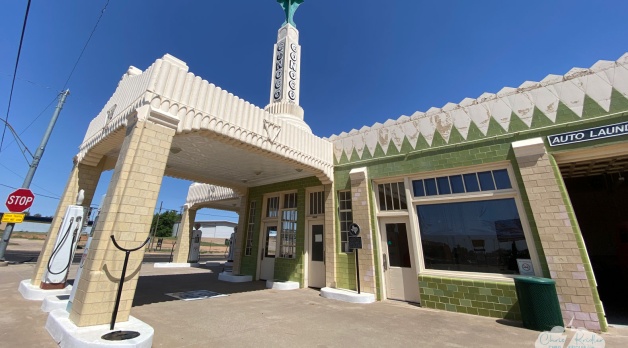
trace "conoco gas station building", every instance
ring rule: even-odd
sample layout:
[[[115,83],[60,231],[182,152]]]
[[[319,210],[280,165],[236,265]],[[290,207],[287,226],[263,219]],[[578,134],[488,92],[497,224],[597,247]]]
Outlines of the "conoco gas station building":
[[[131,66],[97,116],[91,121],[77,155],[47,241],[31,281],[39,285],[64,212],[81,188],[85,191],[84,205],[90,205],[102,171],[113,170],[101,214],[69,317],[78,327],[109,323],[118,283],[110,274],[120,274],[124,255],[111,244],[111,234],[124,248],[134,248],[146,240],[164,175],[198,182],[190,187],[173,262],[187,263],[189,239],[197,210],[207,207],[237,211],[239,215],[232,274],[340,292],[357,290],[356,267],[362,292],[377,300],[394,299],[419,303],[423,307],[497,318],[522,319],[513,278],[522,274],[554,279],[564,322],[591,330],[605,331],[610,320],[628,313],[621,296],[628,290],[628,183],[628,53],[615,61],[599,61],[589,68],[574,68],[563,75],[551,75],[510,88],[369,125],[355,124],[356,128],[334,136],[318,137],[307,126],[307,113],[299,106],[301,50],[297,28],[290,19],[279,30],[272,63],[269,104],[262,109],[195,75],[183,61],[167,54],[143,70]],[[125,283],[117,321],[128,321],[138,273]],[[349,246],[352,224],[358,224],[363,243],[357,259]],[[140,268],[144,250],[130,254],[129,271]]]

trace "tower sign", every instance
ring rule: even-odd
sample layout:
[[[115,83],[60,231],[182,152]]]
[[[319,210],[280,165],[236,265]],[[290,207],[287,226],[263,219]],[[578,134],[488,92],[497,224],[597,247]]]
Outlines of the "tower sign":
[[[300,62],[301,48],[298,42],[299,34],[293,20],[294,13],[303,0],[276,0],[280,3],[286,14],[286,21],[278,31],[278,35],[277,42],[274,47],[274,54],[271,83],[269,104],[264,109],[289,123],[311,132],[310,128],[303,120],[304,114],[303,109],[299,106],[300,86]]]

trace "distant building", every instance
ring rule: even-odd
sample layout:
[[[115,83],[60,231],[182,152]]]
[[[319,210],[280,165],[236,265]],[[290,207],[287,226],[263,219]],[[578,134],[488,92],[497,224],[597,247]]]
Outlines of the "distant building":
[[[234,229],[238,224],[233,222],[227,221],[222,221],[214,220],[212,221],[195,221],[195,225],[196,223],[200,224],[200,229],[202,232],[202,238],[221,238],[228,239],[234,231]],[[179,231],[179,223],[175,223],[173,226],[173,231],[172,236],[177,236]]]

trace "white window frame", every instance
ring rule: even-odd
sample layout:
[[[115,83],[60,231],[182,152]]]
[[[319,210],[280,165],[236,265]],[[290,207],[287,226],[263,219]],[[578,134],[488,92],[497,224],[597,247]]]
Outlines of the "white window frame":
[[[417,206],[424,204],[465,202],[512,198],[515,203],[521,222],[526,242],[534,268],[535,275],[541,276],[542,272],[536,247],[525,209],[519,192],[515,174],[509,162],[499,162],[485,165],[462,167],[449,170],[426,172],[419,175],[408,177],[406,191],[411,194],[408,205],[413,207],[410,211],[411,223],[416,228],[417,238],[419,275],[426,275],[468,279],[473,279],[493,281],[504,281],[513,282],[515,277],[520,276],[519,274],[507,274],[472,272],[437,270],[425,268],[420,229],[417,213]],[[506,169],[511,183],[511,189],[506,189],[490,191],[481,191],[470,193],[451,194],[431,196],[415,197],[411,187],[412,181],[435,177],[456,175],[500,169]]]
[[[306,199],[305,206],[305,217],[309,219],[318,219],[325,216],[326,212],[325,209],[325,201],[326,197],[325,196],[325,190],[323,186],[316,187],[310,187],[306,189],[306,193],[305,198]],[[316,214],[310,214],[311,209],[310,196],[312,194],[317,194],[322,192],[322,206],[323,212]]]
[[[353,214],[354,214],[353,210],[352,193],[350,189],[348,190],[341,190],[337,191],[338,198],[337,209],[339,227],[340,237],[339,241],[340,243],[340,253],[349,253],[348,246],[348,231],[342,231],[342,223],[343,221],[341,217],[341,212],[346,212],[350,211],[352,216],[353,221]],[[340,193],[349,193],[349,200],[348,200],[351,204],[351,209],[349,210],[346,209],[341,211],[340,206]],[[345,232],[347,235],[347,241],[343,241],[342,237]]]
[[[289,191],[284,191],[268,193],[263,196],[262,212],[262,226],[263,226],[269,223],[277,225],[277,238],[278,242],[277,249],[276,258],[281,258],[291,260],[297,259],[296,251],[298,244],[298,240],[296,236],[295,237],[294,253],[292,258],[283,257],[281,256],[283,232],[282,223],[283,212],[289,210],[297,211],[297,219],[296,226],[298,226],[298,194],[297,190],[287,190]],[[276,217],[267,217],[268,200],[271,198],[278,198],[278,211]],[[297,201],[297,206],[294,208],[283,208],[285,195],[295,193]],[[260,233],[262,239],[260,242],[262,246],[263,243],[263,233]],[[298,232],[294,232],[298,235]]]
[[[402,178],[390,179],[383,181],[373,181],[372,185],[373,189],[374,200],[376,205],[376,211],[380,214],[388,216],[407,216],[410,208],[412,204],[412,196],[408,196],[408,190],[407,183],[404,177],[400,177]],[[381,210],[381,205],[379,191],[379,185],[394,184],[398,183],[403,183],[404,187],[405,201],[406,205],[406,209],[388,210]]]

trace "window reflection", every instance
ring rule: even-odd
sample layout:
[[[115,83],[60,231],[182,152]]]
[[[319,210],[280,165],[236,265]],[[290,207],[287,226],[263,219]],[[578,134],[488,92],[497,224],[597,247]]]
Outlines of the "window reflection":
[[[504,199],[436,204],[418,205],[417,210],[425,264],[427,269],[508,274],[518,274],[517,258],[530,258],[520,218],[513,198]]]

